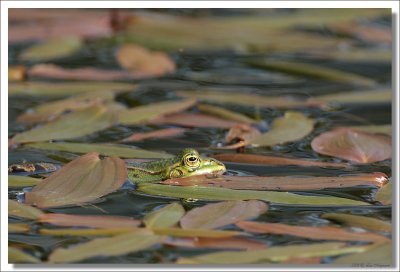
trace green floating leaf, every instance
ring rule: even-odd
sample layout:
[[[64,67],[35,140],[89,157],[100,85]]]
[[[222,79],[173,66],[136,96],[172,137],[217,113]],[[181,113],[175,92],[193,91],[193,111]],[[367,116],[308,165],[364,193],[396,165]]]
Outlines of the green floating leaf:
[[[247,123],[251,124],[256,122],[255,120],[250,118],[245,115],[225,109],[225,108],[215,106],[204,104],[200,104],[196,106],[200,111],[205,113],[208,114],[217,116],[224,119],[229,120],[235,121],[243,123]]]
[[[137,232],[132,232],[118,235],[108,238],[97,238],[88,242],[69,247],[70,248],[59,248],[55,250],[49,255],[49,263],[67,263],[78,262],[92,257],[101,256],[118,256],[146,249],[162,241],[165,237],[152,234],[151,232],[145,231]]]
[[[249,60],[245,62],[248,64],[260,68],[292,74],[329,81],[361,85],[364,86],[371,86],[375,85],[375,81],[370,78],[355,74],[321,66],[315,64],[294,62],[293,61],[271,60]]]
[[[41,261],[37,258],[33,256],[26,253],[20,249],[10,246],[8,246],[8,263],[16,264],[23,263],[41,263]]]
[[[163,228],[172,227],[176,225],[185,213],[185,209],[180,204],[175,202],[168,205],[158,210],[152,212],[146,215],[143,220],[144,224],[149,228]]]
[[[317,96],[309,99],[308,102],[321,103],[337,103],[342,104],[377,103],[391,103],[392,99],[392,90],[381,90],[363,91],[359,91],[347,92],[325,95]]]
[[[265,249],[266,245],[263,243],[255,240],[242,238],[243,237],[226,237],[218,238],[196,237],[183,238],[175,237],[168,237],[164,242],[164,244],[172,246],[182,247],[203,248],[209,249],[213,248],[222,249],[237,249],[246,250]]]
[[[89,153],[74,160],[64,166],[49,177],[45,179],[38,185],[33,188],[32,191],[25,194],[26,199],[26,203],[33,204],[39,207],[52,207],[76,204],[80,204],[92,201],[112,192],[121,187],[127,176],[127,172],[124,161],[116,157],[108,157],[101,161],[97,153]]]
[[[236,231],[221,231],[217,230],[199,229],[190,229],[174,228],[170,227],[168,228],[152,228],[152,231],[157,234],[163,235],[167,235],[177,237],[200,237],[219,238],[235,236],[240,235],[246,235],[245,233]]]
[[[43,96],[67,96],[85,93],[87,92],[94,93],[111,92],[115,93],[119,92],[134,91],[137,86],[130,83],[106,82],[70,82],[35,82],[9,83],[9,95],[20,95]]]
[[[14,136],[13,141],[16,143],[36,142],[52,140],[71,139],[81,137],[110,127],[114,122],[114,117],[112,113],[108,111],[106,107],[98,105],[99,106],[94,106],[62,116],[59,118],[42,126],[34,128],[25,132],[20,133]]]
[[[266,203],[256,200],[251,200],[247,201],[226,201],[218,203],[208,204],[204,206],[192,209],[180,220],[181,227],[185,229],[212,229],[231,224],[243,220],[251,218],[255,218],[267,211],[268,207]]]
[[[361,252],[365,251],[365,247],[358,246],[346,247],[344,243],[317,243],[313,244],[296,245],[284,246],[277,246],[262,250],[253,250],[236,252],[232,251],[223,251],[195,256],[186,258],[179,258],[177,261],[178,264],[236,264],[257,263],[269,261],[276,262],[284,261],[290,258],[324,257],[329,256],[335,256],[348,253]]]
[[[130,125],[143,123],[151,120],[165,115],[179,112],[188,109],[196,104],[196,100],[192,99],[188,99],[180,101],[166,101],[145,105],[122,111],[118,114],[118,121],[123,124]]]
[[[388,267],[393,265],[393,255],[394,257],[393,247],[391,243],[387,243],[382,245],[376,246],[372,246],[367,250],[365,252],[357,253],[340,257],[335,260],[333,264],[356,264],[362,267],[370,267],[383,266]]]
[[[391,136],[392,134],[392,125],[390,124],[386,124],[388,125],[379,125],[361,126],[352,126],[349,128],[365,132],[372,133],[380,133],[385,134]]]
[[[205,200],[249,200],[254,199],[267,201],[279,204],[308,205],[313,205],[320,206],[325,205],[330,206],[353,205],[357,206],[360,205],[369,205],[369,203],[343,198],[323,196],[307,196],[284,192],[241,190],[236,190],[221,188],[195,186],[185,187],[165,185],[144,183],[138,186],[139,191],[147,194],[154,195],[177,198],[191,198]]]
[[[155,152],[141,149],[137,148],[132,148],[131,146],[121,145],[101,144],[79,143],[32,143],[25,146],[37,149],[62,151],[78,153],[85,153],[96,152],[102,155],[109,156],[117,156],[127,158],[170,158],[174,156],[167,153]]]
[[[29,205],[23,204],[13,200],[8,200],[8,215],[11,216],[15,216],[30,219],[36,219],[40,217],[43,213],[40,209],[35,208]]]
[[[180,126],[189,127],[212,128],[225,128],[227,129],[238,124],[237,122],[229,120],[224,119],[210,115],[199,113],[191,113],[186,112],[182,113],[178,113],[158,118],[150,122],[153,124],[173,125]]]
[[[32,46],[22,52],[20,56],[19,55],[20,60],[27,61],[44,61],[52,59],[60,58],[69,56],[77,52],[83,45],[81,39],[74,37],[63,37],[65,38],[60,38],[48,40],[38,44]]]
[[[8,226],[8,232],[11,233],[25,233],[29,232],[30,228],[31,227],[27,224],[23,223],[9,223]]]
[[[254,138],[249,140],[247,143],[256,146],[272,146],[278,144],[300,140],[312,132],[314,127],[314,120],[306,117],[303,113],[291,111],[287,111],[283,117],[275,119],[272,123],[271,130]]]
[[[378,201],[384,205],[391,205],[392,203],[392,182],[389,182],[377,191],[375,195],[375,200]]]
[[[392,226],[390,222],[388,222],[381,220],[365,216],[354,215],[350,214],[334,213],[325,213],[321,215],[321,218],[327,219],[344,223],[344,224],[356,227],[360,227],[366,229],[377,231],[391,232],[392,230]]]
[[[8,176],[8,186],[11,187],[27,187],[36,185],[43,179],[38,178],[34,178],[27,176],[9,175]]]
[[[62,228],[52,229],[41,228],[39,229],[39,233],[43,235],[60,236],[111,236],[118,235],[129,232],[131,233],[137,231],[141,231],[142,229],[141,228],[131,227],[115,227],[111,228],[91,229]]]

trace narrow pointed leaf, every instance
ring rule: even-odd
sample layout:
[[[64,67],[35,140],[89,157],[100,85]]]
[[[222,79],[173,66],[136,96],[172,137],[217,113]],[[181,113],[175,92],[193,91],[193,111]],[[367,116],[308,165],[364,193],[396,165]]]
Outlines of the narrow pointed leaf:
[[[183,207],[178,203],[174,202],[158,210],[152,212],[146,215],[143,220],[144,224],[149,228],[163,228],[172,227],[176,225],[185,213],[185,211]]]
[[[349,128],[354,129],[360,131],[371,133],[380,133],[385,134],[391,136],[392,134],[392,125],[390,124],[386,124],[388,125],[380,125],[362,126],[353,126]]]
[[[242,235],[246,235],[242,232],[234,231],[221,231],[217,230],[199,229],[187,229],[168,227],[170,228],[152,228],[152,231],[156,234],[163,235],[167,235],[177,237],[201,237],[218,238],[235,236]]]
[[[315,205],[319,206],[324,205],[330,206],[347,205],[370,205],[365,202],[342,198],[327,196],[308,196],[284,192],[279,192],[244,190],[236,190],[221,188],[214,188],[197,186],[185,187],[143,183],[138,186],[139,191],[147,194],[178,198],[191,198],[205,200],[251,200],[251,199],[267,201],[279,204],[308,205]]]
[[[385,221],[365,216],[354,215],[350,214],[334,213],[325,213],[321,215],[321,218],[327,219],[340,222],[350,226],[363,228],[366,229],[376,231],[392,232],[392,226],[390,222]]]
[[[392,203],[392,194],[393,196],[392,189],[392,182],[390,182],[388,183],[377,191],[375,195],[375,200],[378,201],[384,205],[391,205]]]
[[[200,113],[178,113],[154,119],[151,123],[156,124],[162,124],[175,125],[187,127],[213,128],[229,128],[238,124],[236,121],[227,120],[217,117]]]
[[[11,233],[26,233],[30,231],[30,226],[28,224],[22,223],[8,223],[8,232]]]
[[[8,177],[8,186],[11,187],[25,187],[37,185],[42,179],[38,178],[34,178],[26,176],[10,175]]]
[[[323,95],[308,99],[309,102],[320,103],[335,103],[346,104],[380,103],[390,103],[392,100],[392,90],[374,90],[370,91],[360,91],[348,92],[333,94]]]
[[[27,263],[40,263],[41,261],[37,258],[27,253],[26,253],[20,249],[10,246],[8,246],[8,263],[14,264]]]
[[[132,135],[120,141],[123,142],[127,142],[142,141],[147,139],[160,138],[164,138],[171,137],[183,134],[186,130],[182,128],[167,128],[165,129],[157,130],[149,132],[139,133],[135,133]]]
[[[66,165],[44,180],[38,185],[34,187],[32,191],[26,193],[26,202],[41,207],[52,207],[76,204],[81,204],[95,200],[120,188],[124,182],[127,176],[127,172],[124,161],[116,157],[108,157],[103,160],[100,160],[97,153],[89,153],[74,160]]]
[[[247,123],[251,124],[256,122],[255,120],[250,118],[245,115],[235,112],[229,110],[224,108],[205,104],[201,104],[197,105],[197,107],[201,112],[219,117],[223,119],[230,120],[242,123]]]
[[[36,219],[40,217],[43,213],[40,209],[35,208],[29,205],[23,204],[13,200],[8,200],[8,215],[11,216],[15,216],[23,218],[32,219]]]
[[[212,229],[231,224],[246,219],[255,218],[266,212],[268,208],[267,204],[261,201],[253,200],[247,201],[227,201],[210,204],[190,210],[180,221],[181,227],[185,229],[193,229],[197,228],[202,229]]]
[[[111,228],[88,229],[66,228],[60,228],[54,229],[40,228],[38,232],[43,235],[60,236],[85,236],[83,237],[90,236],[111,236],[118,235],[130,232],[130,233],[135,232],[139,232],[143,230],[142,228],[130,227],[113,227]]]
[[[363,266],[368,267],[383,266],[388,267],[393,265],[393,259],[394,255],[392,243],[388,243],[381,245],[369,248],[369,249],[363,252],[344,256],[337,258],[334,262],[334,264],[349,264],[347,265],[355,264],[359,264]]]
[[[253,240],[243,238],[235,237],[211,238],[204,237],[186,238],[179,238],[171,237],[165,240],[164,244],[171,246],[181,247],[198,248],[208,248],[231,249],[242,249],[247,250],[264,249],[267,247],[264,243]]]

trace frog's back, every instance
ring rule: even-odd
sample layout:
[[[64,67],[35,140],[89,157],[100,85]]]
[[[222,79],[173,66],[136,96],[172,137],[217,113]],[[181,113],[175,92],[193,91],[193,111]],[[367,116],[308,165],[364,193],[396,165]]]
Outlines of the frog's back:
[[[128,173],[128,177],[131,181],[138,182],[154,182],[163,180],[167,178],[167,169],[172,165],[179,162],[179,158],[173,158],[169,159],[139,163],[127,163]]]

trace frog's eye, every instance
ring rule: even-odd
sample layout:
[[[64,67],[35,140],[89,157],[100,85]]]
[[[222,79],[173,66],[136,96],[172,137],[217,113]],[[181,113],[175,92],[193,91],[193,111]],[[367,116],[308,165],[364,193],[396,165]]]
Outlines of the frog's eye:
[[[184,160],[185,165],[187,165],[189,167],[196,168],[200,166],[200,160],[197,156],[189,155],[185,157]]]
[[[178,178],[182,176],[183,176],[183,172],[182,171],[178,169],[175,169],[171,171],[170,174],[170,178]]]

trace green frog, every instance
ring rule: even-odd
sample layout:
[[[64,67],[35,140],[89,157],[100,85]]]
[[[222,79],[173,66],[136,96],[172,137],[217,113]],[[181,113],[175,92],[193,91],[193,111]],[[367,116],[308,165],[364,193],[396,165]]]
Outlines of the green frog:
[[[131,163],[127,164],[128,174],[129,181],[140,183],[147,182],[155,182],[167,179],[186,177],[197,175],[211,174],[212,175],[220,175],[224,173],[226,169],[224,164],[212,158],[201,157],[195,149],[188,148],[181,151],[181,153],[174,158],[142,163]]]

